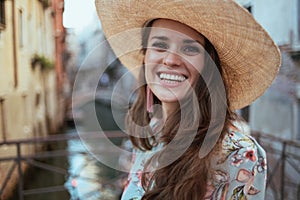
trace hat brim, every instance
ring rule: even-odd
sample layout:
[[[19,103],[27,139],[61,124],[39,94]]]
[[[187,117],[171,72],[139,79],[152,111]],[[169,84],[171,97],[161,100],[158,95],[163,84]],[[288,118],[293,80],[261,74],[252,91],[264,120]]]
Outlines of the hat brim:
[[[222,67],[225,85],[227,87],[229,100],[231,109],[240,109],[250,104],[265,92],[277,75],[281,61],[279,49],[269,35],[253,17],[250,13],[235,2],[230,0],[215,0],[211,1],[203,0],[174,1],[164,0],[154,0],[156,1],[142,0],[137,1],[131,0],[120,0],[116,1],[96,0],[96,6],[103,30],[110,44],[116,55],[125,66],[130,69],[141,66],[143,57],[140,53],[141,45],[141,34],[140,29],[146,21],[158,18],[172,19],[188,25],[202,34],[213,44],[219,55]]]

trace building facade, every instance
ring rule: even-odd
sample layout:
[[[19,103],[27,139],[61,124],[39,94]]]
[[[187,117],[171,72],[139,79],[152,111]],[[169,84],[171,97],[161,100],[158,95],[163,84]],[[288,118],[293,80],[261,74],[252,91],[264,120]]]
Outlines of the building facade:
[[[0,141],[4,142],[8,140],[30,138],[44,136],[56,132],[63,125],[64,101],[62,89],[64,73],[63,63],[65,59],[64,44],[65,31],[62,25],[62,16],[64,3],[63,0],[0,0],[0,72],[1,76],[0,81]],[[9,155],[16,151],[1,145],[0,150],[3,154]],[[0,172],[4,177],[8,163],[1,163],[0,168]],[[32,153],[38,149],[34,146],[28,146],[23,152],[28,153]],[[2,197],[8,194],[3,193],[1,198],[6,199]],[[14,185],[14,180],[9,183]]]
[[[270,0],[266,0],[262,1],[258,0],[248,0],[247,5],[251,7],[251,11],[254,17],[266,30],[280,48],[282,55],[281,67],[278,75],[271,86],[261,98],[260,98],[251,105],[249,111],[249,123],[252,130],[260,131],[284,138],[289,139],[300,139],[300,97],[299,93],[300,83],[300,0],[279,0],[275,3]]]

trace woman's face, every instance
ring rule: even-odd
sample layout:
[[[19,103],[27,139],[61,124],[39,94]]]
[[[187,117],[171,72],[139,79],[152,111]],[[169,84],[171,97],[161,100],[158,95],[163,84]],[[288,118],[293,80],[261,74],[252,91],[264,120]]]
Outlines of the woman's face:
[[[193,88],[198,80],[199,74],[204,67],[204,55],[205,51],[204,46],[204,37],[199,34],[199,33],[188,26],[175,21],[164,19],[159,19],[154,21],[154,22],[149,35],[147,49],[145,53],[144,64],[145,62],[145,75],[147,83],[153,92],[162,103],[173,103],[184,98],[192,86]]]

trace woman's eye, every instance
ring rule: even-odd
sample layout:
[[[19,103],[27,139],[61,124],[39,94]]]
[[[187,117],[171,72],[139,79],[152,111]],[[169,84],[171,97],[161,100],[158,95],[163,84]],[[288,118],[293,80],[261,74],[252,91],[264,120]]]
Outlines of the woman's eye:
[[[184,46],[182,49],[183,52],[187,54],[197,54],[201,52],[200,48],[196,46]]]
[[[160,50],[164,50],[168,49],[168,45],[166,43],[162,42],[156,42],[152,44],[152,48],[153,47],[156,49]]]

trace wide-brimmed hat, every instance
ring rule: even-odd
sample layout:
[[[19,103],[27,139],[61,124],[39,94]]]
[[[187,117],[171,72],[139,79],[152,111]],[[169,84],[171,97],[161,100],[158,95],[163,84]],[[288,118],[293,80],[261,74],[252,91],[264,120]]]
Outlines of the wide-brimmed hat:
[[[189,26],[196,30],[206,37],[213,45],[217,51],[221,62],[225,84],[228,89],[228,96],[230,103],[231,109],[239,109],[248,105],[264,93],[276,76],[278,72],[280,64],[280,51],[269,35],[248,11],[232,0],[160,0],[120,0],[114,1],[100,0],[96,0],[96,6],[103,30],[110,44],[116,55],[125,66],[130,69],[141,66],[143,57],[140,52],[141,46],[141,28],[145,22],[150,20],[160,18],[176,20]]]

